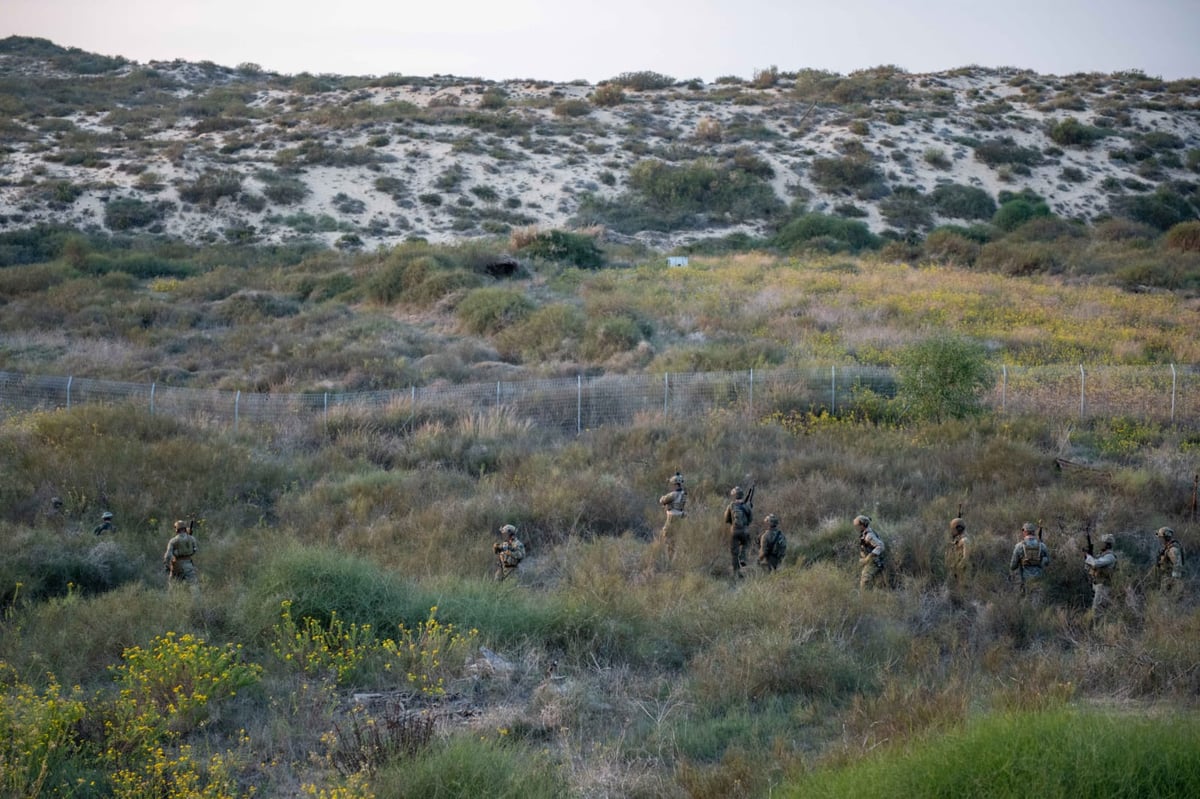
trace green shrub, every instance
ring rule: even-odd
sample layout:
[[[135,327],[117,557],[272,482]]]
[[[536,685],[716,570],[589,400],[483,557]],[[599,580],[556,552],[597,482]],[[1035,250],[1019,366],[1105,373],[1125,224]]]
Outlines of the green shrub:
[[[1052,124],[1048,130],[1048,134],[1052,141],[1064,147],[1077,147],[1086,148],[1109,134],[1105,131],[1082,123],[1074,117],[1067,117]]]
[[[224,197],[236,198],[241,191],[241,176],[236,171],[208,169],[195,179],[179,186],[179,197],[185,202],[211,207]]]
[[[880,195],[880,187],[883,183],[883,175],[867,155],[854,154],[838,158],[814,158],[809,171],[810,176],[817,185],[825,191],[833,193],[854,194],[862,199],[872,199]]]
[[[675,79],[663,74],[651,71],[637,71],[635,72],[624,72],[611,79],[607,83],[638,91],[642,91],[669,88],[676,83]]]
[[[560,303],[543,306],[533,311],[526,317],[503,330],[497,337],[497,345],[503,353],[519,355],[525,362],[546,362],[556,357],[569,358],[575,355],[584,332],[586,320],[582,312],[574,306]]]
[[[595,317],[588,319],[582,347],[583,356],[595,361],[602,361],[617,354],[631,350],[652,333],[649,325],[631,316],[619,314]]]
[[[1200,221],[1193,221],[1179,223],[1171,227],[1167,232],[1164,240],[1165,246],[1169,249],[1183,252],[1200,253]]]
[[[527,317],[534,309],[534,304],[519,290],[501,287],[483,287],[469,291],[456,308],[456,315],[467,331],[479,335],[489,335],[497,333],[510,325]]]
[[[553,106],[553,113],[558,116],[572,118],[576,118],[586,116],[591,113],[592,109],[588,102],[578,99],[562,100]]]
[[[264,183],[263,195],[272,202],[283,205],[293,205],[301,202],[311,193],[307,184],[299,178],[268,170],[261,170],[254,176]]]
[[[594,269],[603,265],[604,255],[597,245],[593,236],[556,230],[538,232],[534,237],[521,247],[519,251],[531,257],[570,264],[581,268]]]
[[[932,226],[933,218],[929,199],[916,187],[898,187],[879,203],[880,210],[888,224],[903,231],[923,230]]]
[[[1048,205],[1040,199],[1031,199],[1022,196],[1013,198],[1003,202],[992,218],[992,224],[1003,231],[1010,232],[1033,218],[1047,216],[1051,213]]]
[[[959,266],[970,266],[974,264],[979,254],[981,247],[980,243],[969,238],[954,228],[943,227],[934,230],[927,236],[923,245],[925,254],[931,261]]]
[[[946,419],[973,416],[982,413],[982,395],[994,385],[992,371],[987,362],[986,348],[977,342],[944,335],[939,335],[905,348],[896,363],[897,392],[895,400],[911,418],[940,422]]]
[[[859,221],[845,219],[818,213],[809,213],[789,222],[772,240],[772,245],[786,251],[804,249],[820,240],[829,240],[837,243],[839,248],[853,252],[877,248],[880,244],[880,239],[871,232],[867,225]]]
[[[952,165],[952,161],[941,148],[927,148],[923,154],[923,160],[930,165],[939,170],[948,170]]]
[[[1042,155],[1038,150],[1017,145],[1011,137],[1000,137],[995,139],[979,143],[974,150],[975,158],[981,162],[993,167],[1004,165],[1036,166],[1042,163]]]
[[[930,193],[930,198],[938,213],[942,216],[960,219],[991,219],[996,212],[996,203],[989,193],[982,188],[960,184],[940,184]]]
[[[105,204],[104,215],[105,226],[113,230],[127,230],[146,226],[161,219],[165,210],[162,204],[146,202],[136,198],[127,197],[113,199]]]
[[[1190,202],[1170,187],[1161,186],[1152,194],[1113,198],[1110,202],[1110,207],[1113,213],[1151,226],[1161,231],[1166,231],[1180,223],[1196,219],[1196,211]]]
[[[589,95],[589,99],[593,105],[600,107],[610,107],[622,104],[626,99],[625,94],[620,85],[613,83],[607,83],[599,86]]]

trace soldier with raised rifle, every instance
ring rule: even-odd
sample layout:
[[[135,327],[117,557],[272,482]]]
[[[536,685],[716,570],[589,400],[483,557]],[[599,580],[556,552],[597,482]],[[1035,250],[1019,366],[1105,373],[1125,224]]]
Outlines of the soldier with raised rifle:
[[[861,566],[860,579],[860,589],[886,586],[886,568],[885,557],[886,547],[882,539],[871,526],[871,518],[865,515],[857,515],[853,521],[853,525],[859,536],[860,557],[859,562]]]
[[[1115,541],[1113,534],[1100,535],[1101,551],[1099,555],[1095,554],[1090,529],[1086,533],[1085,566],[1093,591],[1093,599],[1090,613],[1092,623],[1098,621],[1100,616],[1110,605],[1112,586],[1116,565],[1116,556],[1113,548]]]
[[[666,520],[660,532],[660,537],[668,562],[673,561],[681,522],[686,516],[686,507],[687,495],[682,474],[678,470],[669,480],[670,491],[659,499],[659,504],[664,507],[666,514]]]
[[[1040,600],[1043,574],[1050,561],[1048,549],[1042,540],[1040,526],[1028,522],[1021,525],[1021,539],[1014,548],[1010,562],[1010,578],[1012,573],[1018,573],[1021,594],[1036,604]]]
[[[190,524],[182,520],[174,522],[174,536],[169,540],[163,560],[170,581],[182,581],[195,584],[198,574],[192,559],[198,550],[198,543],[193,534],[194,521]]]
[[[526,553],[524,544],[517,537],[517,528],[511,524],[506,524],[499,529],[505,540],[493,543],[493,551],[497,558],[497,568],[494,576],[497,581],[502,581],[506,579],[517,570]]]

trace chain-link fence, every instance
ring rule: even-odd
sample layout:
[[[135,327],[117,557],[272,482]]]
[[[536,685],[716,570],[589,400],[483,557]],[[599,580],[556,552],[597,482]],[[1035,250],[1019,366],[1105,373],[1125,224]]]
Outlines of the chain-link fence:
[[[741,410],[751,416],[775,411],[806,410],[840,412],[853,407],[866,391],[885,398],[895,394],[895,375],[885,367],[823,367],[725,372],[621,375],[426,386],[387,391],[282,394],[194,388],[0,372],[0,414],[102,403],[130,403],[152,413],[229,427],[310,425],[347,412],[412,413],[430,409],[457,414],[476,414],[501,409],[515,417],[568,432],[628,423],[646,414],[691,417],[717,409]],[[1036,413],[1050,418],[1081,419],[1125,416],[1159,422],[1192,425],[1200,423],[1200,366],[1092,367],[1083,366],[1005,367],[999,371],[996,385],[985,396],[986,403],[1000,412],[1019,414]]]

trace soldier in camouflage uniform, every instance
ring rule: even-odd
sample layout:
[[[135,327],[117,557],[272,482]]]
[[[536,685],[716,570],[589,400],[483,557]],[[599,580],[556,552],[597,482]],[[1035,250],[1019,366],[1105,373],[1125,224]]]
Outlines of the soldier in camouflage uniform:
[[[101,523],[93,529],[94,535],[99,536],[105,533],[110,533],[115,532],[115,527],[113,523],[114,513],[106,511],[101,516]]]
[[[956,517],[949,522],[950,539],[945,552],[945,565],[947,585],[952,601],[960,602],[968,580],[969,548],[969,540],[965,533],[965,523],[963,519]]]
[[[1157,558],[1154,570],[1159,589],[1163,592],[1173,594],[1178,592],[1182,588],[1183,568],[1183,557],[1181,547],[1176,539],[1173,529],[1166,527],[1160,527],[1156,533],[1162,548]]]
[[[169,541],[163,557],[164,563],[171,581],[178,580],[194,584],[197,579],[197,572],[192,560],[198,549],[197,541],[190,531],[187,522],[180,520],[174,523],[175,534]]]
[[[750,541],[749,526],[752,520],[752,506],[744,501],[744,491],[736,485],[730,492],[731,502],[727,505],[724,515],[724,522],[730,526],[730,549],[733,574],[737,578],[743,578],[742,568],[746,565],[745,557]]]
[[[1101,550],[1100,555],[1085,554],[1085,567],[1093,589],[1093,600],[1090,613],[1093,622],[1098,620],[1100,615],[1110,604],[1112,585],[1116,564],[1116,558],[1113,549],[1115,541],[1114,536],[1110,534],[1100,536]]]
[[[860,588],[865,589],[871,587],[884,587],[886,583],[886,565],[884,560],[886,548],[883,541],[871,527],[871,519],[864,515],[857,515],[853,521],[854,527],[859,534],[860,562],[862,568],[860,574]]]
[[[682,474],[677,471],[669,480],[671,491],[659,498],[659,504],[664,507],[666,514],[666,519],[660,533],[660,539],[664,548],[668,561],[673,561],[681,523],[686,516],[686,507],[687,495]]]
[[[493,550],[498,562],[494,578],[498,581],[502,581],[514,573],[525,556],[525,546],[517,537],[517,529],[514,525],[506,524],[500,528],[500,533],[505,537],[504,541],[493,543]]]
[[[759,565],[769,572],[778,569],[786,553],[786,537],[779,528],[779,518],[773,514],[769,514],[764,521],[765,528],[759,539],[759,554],[758,561]]]
[[[1040,599],[1042,584],[1043,570],[1051,563],[1047,547],[1038,538],[1036,533],[1037,527],[1031,523],[1024,523],[1021,529],[1022,539],[1015,545],[1010,562],[1010,573],[1015,572],[1019,573],[1021,594],[1036,602]]]

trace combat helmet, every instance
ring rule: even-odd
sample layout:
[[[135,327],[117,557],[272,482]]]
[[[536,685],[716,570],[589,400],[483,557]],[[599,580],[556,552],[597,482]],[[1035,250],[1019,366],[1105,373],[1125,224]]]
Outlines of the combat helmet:
[[[764,519],[765,524],[770,527],[774,527],[778,525],[779,519],[775,514],[768,514]]]
[[[1111,534],[1104,534],[1099,537],[1100,544],[1105,544],[1111,547],[1115,544],[1115,536]]]
[[[1031,535],[1036,534],[1037,526],[1030,522],[1027,522],[1022,525],[1021,532],[1025,534],[1029,534]]]
[[[114,518],[113,512],[106,511],[102,513],[101,518],[102,520],[107,521]]]
[[[1157,536],[1165,540],[1173,540],[1174,536],[1174,529],[1165,526],[1159,528],[1156,533]]]
[[[504,524],[500,529],[500,533],[507,536],[513,536],[517,533],[517,528],[511,524]]]
[[[177,531],[186,531],[188,524],[183,520],[177,520],[174,524],[174,529]]]
[[[958,516],[950,521],[949,526],[950,532],[952,536],[965,531],[965,523],[963,519]]]
[[[743,489],[739,486],[734,486],[730,491],[730,495],[732,499],[737,500],[741,500],[744,498],[744,494]]]
[[[860,514],[853,519],[853,524],[865,529],[869,527],[871,523],[870,517]]]
[[[682,474],[677,471],[668,481],[669,485],[676,486],[674,487],[682,488],[684,483],[684,479]]]

